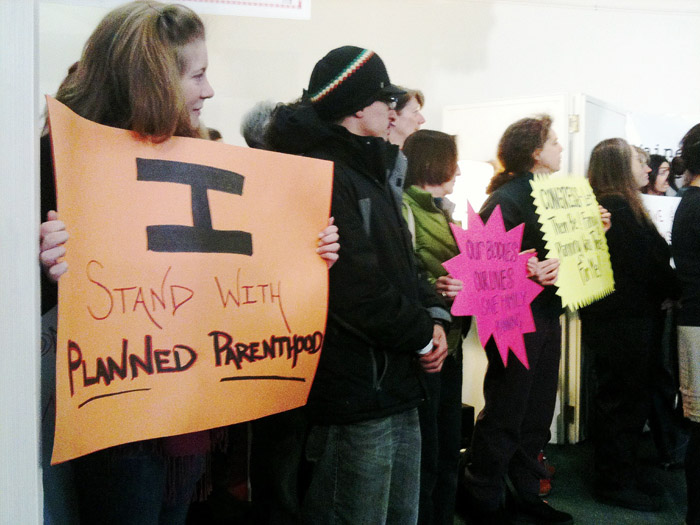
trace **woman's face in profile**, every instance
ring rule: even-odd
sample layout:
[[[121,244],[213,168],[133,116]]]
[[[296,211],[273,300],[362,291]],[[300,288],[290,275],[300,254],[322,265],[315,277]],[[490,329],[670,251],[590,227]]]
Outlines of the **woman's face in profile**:
[[[443,192],[444,190],[444,195],[450,195],[454,190],[454,186],[456,181],[456,177],[460,176],[461,172],[459,166],[457,166],[456,170],[452,178],[442,184]]]
[[[553,173],[559,171],[561,167],[561,157],[563,148],[559,142],[556,133],[552,130],[550,130],[546,141],[541,149],[536,150],[533,156],[535,163],[533,168],[533,172],[546,173]]]
[[[646,163],[645,159],[638,153],[634,146],[630,146],[631,152],[631,164],[632,174],[638,190],[642,188],[648,184],[649,180],[648,174],[651,170]]]
[[[654,186],[655,191],[659,193],[665,193],[669,188],[668,178],[670,171],[670,166],[668,162],[663,162],[659,167],[656,178]]]
[[[184,67],[181,75],[182,89],[185,99],[185,103],[190,117],[190,121],[193,127],[197,128],[200,124],[200,114],[205,100],[213,96],[214,92],[208,81],[206,74],[208,63],[206,43],[203,39],[198,39],[183,46],[180,53],[184,63]]]
[[[397,116],[390,129],[389,141],[402,147],[407,137],[419,130],[421,126],[426,122],[421,112],[421,106],[416,98],[412,97],[401,111],[397,111]]]

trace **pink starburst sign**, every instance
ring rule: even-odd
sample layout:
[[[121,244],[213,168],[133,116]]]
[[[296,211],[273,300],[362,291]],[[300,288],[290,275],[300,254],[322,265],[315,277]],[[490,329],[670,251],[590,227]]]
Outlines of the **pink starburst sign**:
[[[529,369],[523,334],[536,331],[530,307],[531,302],[542,291],[542,287],[527,277],[527,261],[533,254],[520,254],[524,223],[506,232],[503,221],[500,206],[496,206],[485,225],[479,215],[468,205],[468,229],[464,230],[455,224],[451,226],[460,254],[442,264],[453,277],[462,281],[463,288],[456,297],[451,310],[452,314],[458,316],[472,315],[476,318],[479,340],[484,347],[492,335],[503,362],[507,366],[509,348],[525,367]]]

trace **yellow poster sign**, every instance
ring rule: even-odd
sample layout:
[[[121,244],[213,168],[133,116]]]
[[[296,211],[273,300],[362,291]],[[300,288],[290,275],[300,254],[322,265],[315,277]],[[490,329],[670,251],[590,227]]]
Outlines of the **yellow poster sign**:
[[[51,98],[48,102],[57,191],[58,211],[70,234],[66,259],[70,270],[60,279],[56,371],[56,433],[53,464],[122,443],[203,430],[258,418],[305,404],[317,365],[324,336],[328,288],[326,264],[315,252],[319,232],[328,224],[333,165],[329,162],[236,147],[198,139],[173,138],[159,145],[140,140],[128,131],[98,125],[79,117]]]
[[[586,178],[573,176],[536,176],[532,183],[534,201],[546,243],[547,258],[557,258],[561,261],[556,285],[563,304],[572,309],[578,309],[614,292],[614,281],[606,239],[596,199]]]

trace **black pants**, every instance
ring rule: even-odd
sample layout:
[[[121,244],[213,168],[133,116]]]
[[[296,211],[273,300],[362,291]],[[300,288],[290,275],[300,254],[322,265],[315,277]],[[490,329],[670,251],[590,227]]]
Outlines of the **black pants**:
[[[471,460],[466,472],[465,482],[469,494],[485,509],[496,509],[504,497],[504,477],[508,474],[515,489],[525,498],[536,498],[539,492],[539,480],[547,475],[538,459],[538,455],[550,438],[550,427],[555,406],[561,348],[561,330],[558,317],[550,318],[535,317],[536,332],[524,335],[530,369],[526,369],[513,354],[509,354],[508,367],[504,366],[495,343],[491,339],[486,346],[488,365],[484,382],[485,407],[478,416],[474,430],[470,456]]]
[[[301,517],[301,503],[305,486],[306,465],[303,457],[305,443],[308,432],[308,424],[305,408],[301,407],[253,421],[253,431],[251,453],[251,492],[254,510],[255,523],[263,524],[290,525],[300,523]]]
[[[650,412],[650,396],[652,389],[652,366],[653,318],[583,318],[582,333],[584,342],[593,355],[593,366],[596,382],[593,404],[593,430],[595,481],[601,488],[621,486],[626,483],[634,483],[638,468],[637,451],[643,429]]]
[[[685,469],[687,488],[687,496],[688,506],[686,520],[686,525],[700,525],[700,423],[694,422],[690,422],[690,440],[687,448],[685,462]]]
[[[419,408],[421,436],[421,469],[419,515],[418,523],[422,525],[454,524],[455,498],[456,499],[461,430],[462,350],[456,355],[450,355],[445,359],[442,369],[439,373],[425,374],[429,397]]]

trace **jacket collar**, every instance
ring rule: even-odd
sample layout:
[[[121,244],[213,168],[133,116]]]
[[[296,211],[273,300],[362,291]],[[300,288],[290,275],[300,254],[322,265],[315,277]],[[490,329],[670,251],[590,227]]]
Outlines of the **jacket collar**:
[[[368,137],[355,135],[341,126],[332,124],[328,128],[331,132],[319,145],[319,149],[332,156],[333,160],[342,162],[355,171],[362,172],[370,175],[383,185],[395,164],[399,152],[399,148],[380,137]]]
[[[417,186],[411,186],[403,191],[422,208],[428,211],[435,212],[446,212],[451,216],[454,210],[455,206],[447,197],[436,199],[428,192]]]

